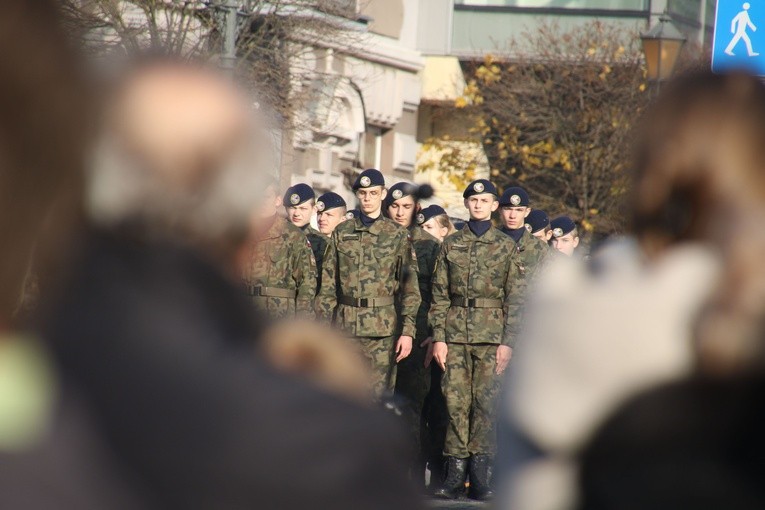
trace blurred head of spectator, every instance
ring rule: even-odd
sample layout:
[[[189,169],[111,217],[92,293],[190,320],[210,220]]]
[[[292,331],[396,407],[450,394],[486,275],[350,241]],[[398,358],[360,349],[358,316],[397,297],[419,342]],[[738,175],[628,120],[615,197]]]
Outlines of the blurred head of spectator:
[[[254,203],[268,195],[277,196],[274,186],[263,186],[265,176],[271,167],[272,155],[262,123],[256,123],[256,111],[245,95],[223,76],[199,66],[158,60],[139,64],[128,73],[107,99],[101,135],[87,184],[87,211],[93,223],[106,229],[127,228],[147,235],[178,240],[217,255],[229,255],[245,238],[249,230]]]
[[[765,231],[761,227],[765,218],[765,173],[761,170],[765,157],[765,88],[755,77],[738,74],[724,76],[702,73],[680,78],[668,87],[647,115],[637,145],[634,189],[632,204],[634,231],[646,255],[654,258],[671,244],[686,241],[703,242],[715,248],[723,257],[725,272],[710,304],[702,314],[697,336],[700,362],[707,371],[722,372],[740,369],[756,360],[761,367],[765,358],[761,331],[765,313],[765,272],[762,268],[761,255],[765,249]]]

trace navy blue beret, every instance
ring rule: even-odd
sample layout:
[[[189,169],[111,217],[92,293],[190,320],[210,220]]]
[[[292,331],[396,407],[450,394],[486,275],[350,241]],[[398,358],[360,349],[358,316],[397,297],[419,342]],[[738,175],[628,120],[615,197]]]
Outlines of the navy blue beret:
[[[441,215],[446,214],[446,212],[443,208],[439,206],[434,204],[422,209],[418,214],[416,218],[417,224],[421,225],[428,221],[434,217]]]
[[[550,223],[552,229],[553,235],[556,238],[564,236],[572,232],[577,228],[575,222],[570,218],[566,216],[562,216],[552,220]]]
[[[517,187],[511,187],[506,189],[500,198],[499,203],[500,206],[520,207],[528,207],[530,204],[529,195],[523,188]]]
[[[346,204],[345,200],[339,195],[333,192],[327,192],[319,197],[316,203],[317,209],[320,212],[332,209],[341,207],[345,208]]]
[[[526,219],[525,224],[526,227],[532,234],[540,231],[544,229],[551,224],[548,215],[543,210],[533,209],[529,214]]]
[[[485,179],[479,179],[470,183],[467,187],[463,193],[463,198],[467,199],[471,196],[479,194],[490,193],[497,196],[497,191],[495,186],[489,180]]]
[[[389,188],[387,195],[384,201],[384,206],[386,209],[395,201],[405,197],[413,195],[417,189],[414,185],[404,182],[398,182]]]
[[[283,198],[283,202],[286,207],[296,206],[315,198],[314,190],[308,185],[303,183],[299,183],[287,189]]]
[[[355,191],[361,188],[366,188],[374,186],[385,186],[385,181],[383,175],[379,170],[371,168],[372,169],[367,169],[360,173],[351,188]]]

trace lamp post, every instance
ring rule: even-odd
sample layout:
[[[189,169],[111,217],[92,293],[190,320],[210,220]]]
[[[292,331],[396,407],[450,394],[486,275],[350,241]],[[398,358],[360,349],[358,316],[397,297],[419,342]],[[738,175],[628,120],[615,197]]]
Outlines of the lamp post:
[[[669,15],[665,12],[659,17],[659,23],[646,32],[640,35],[646,62],[648,81],[656,85],[657,91],[660,86],[661,82],[670,78],[674,70],[677,60],[686,38],[673,24]]]

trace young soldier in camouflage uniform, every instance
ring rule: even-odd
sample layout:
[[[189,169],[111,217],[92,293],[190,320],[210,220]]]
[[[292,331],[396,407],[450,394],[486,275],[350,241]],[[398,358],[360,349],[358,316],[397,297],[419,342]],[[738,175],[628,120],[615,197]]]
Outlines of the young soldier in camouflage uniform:
[[[549,218],[546,212],[538,209],[535,209],[527,216],[525,225],[527,230],[535,237],[539,239],[549,246],[552,235]]]
[[[481,500],[489,499],[493,494],[490,484],[491,470],[496,443],[494,425],[495,409],[500,376],[509,363],[516,334],[521,295],[517,292],[520,276],[512,258],[514,247],[512,240],[491,225],[491,215],[498,207],[496,189],[491,182],[481,179],[471,183],[463,194],[471,219],[464,228],[444,240],[436,263],[432,287],[433,299],[429,317],[433,326],[434,358],[445,372],[442,381],[449,419],[444,453],[447,458],[447,472],[443,485],[435,491],[435,496],[452,499],[458,497],[464,489],[469,458],[470,464],[471,497]]]
[[[551,251],[548,245],[532,235],[526,227],[525,221],[531,212],[529,194],[521,187],[509,187],[501,196],[499,202],[501,218],[503,222],[503,226],[500,230],[512,239],[514,246],[513,259],[521,275],[528,278],[532,276],[543,261],[550,255]]]
[[[355,338],[371,366],[373,389],[378,399],[394,388],[396,363],[407,357],[411,351],[420,299],[417,283],[417,262],[406,230],[381,215],[382,201],[385,197],[384,178],[378,170],[368,169],[360,174],[353,186],[360,203],[360,217],[347,220],[337,226],[330,239],[330,245],[325,256],[321,289],[317,299],[317,313],[326,320],[332,321]],[[398,314],[395,306],[397,296],[401,304]],[[394,335],[400,331],[401,335],[397,340]]]
[[[422,229],[416,226],[415,217],[418,210],[418,202],[414,194],[417,188],[407,183],[397,183],[390,188],[384,203],[384,210],[387,216],[395,222],[408,230],[417,259],[418,271],[418,281],[421,303],[417,313],[415,336],[411,355],[400,363],[398,367],[395,390],[396,394],[406,401],[403,409],[410,431],[416,459],[412,471],[412,476],[417,483],[424,483],[424,469],[420,441],[424,402],[430,388],[430,369],[426,364],[427,353],[431,352],[432,338],[427,318],[431,300],[431,283],[433,268],[440,246],[437,240]]]
[[[316,205],[317,211],[317,221],[320,232],[326,236],[330,236],[336,227],[341,223],[346,220],[346,203],[341,196],[333,192],[327,192],[319,198]]]
[[[313,318],[313,303],[316,292],[316,266],[310,244],[301,230],[276,213],[283,202],[276,191],[276,184],[272,181],[264,192],[263,202],[259,209],[259,217],[242,276],[243,282],[256,309],[263,311],[276,320],[298,314]]]
[[[580,240],[577,227],[574,221],[567,216],[562,216],[552,220],[550,225],[553,233],[551,244],[553,248],[564,255],[569,257],[574,256],[575,251],[579,244]]]
[[[283,198],[288,220],[294,225],[302,230],[309,242],[313,253],[317,268],[316,272],[317,276],[317,292],[321,285],[321,273],[323,257],[328,245],[328,237],[324,235],[309,224],[314,210],[315,193],[311,187],[303,183],[299,183],[287,189]]]

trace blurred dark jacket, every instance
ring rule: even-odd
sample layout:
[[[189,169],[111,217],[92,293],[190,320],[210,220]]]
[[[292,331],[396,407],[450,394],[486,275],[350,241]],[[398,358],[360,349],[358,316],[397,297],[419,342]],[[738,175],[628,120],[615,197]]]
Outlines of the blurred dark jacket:
[[[405,452],[389,419],[282,374],[253,358],[253,344],[258,328],[251,308],[238,289],[211,264],[193,251],[178,245],[100,233],[92,233],[62,300],[47,322],[46,332],[64,374],[76,384],[89,401],[111,445],[122,460],[165,508],[194,509],[294,508],[405,509],[418,507],[400,464]]]

